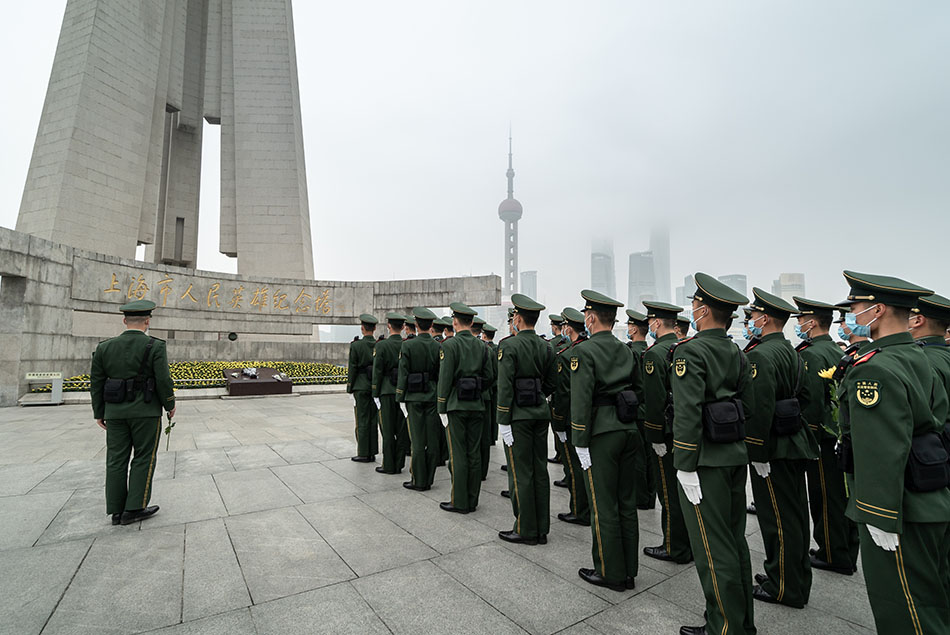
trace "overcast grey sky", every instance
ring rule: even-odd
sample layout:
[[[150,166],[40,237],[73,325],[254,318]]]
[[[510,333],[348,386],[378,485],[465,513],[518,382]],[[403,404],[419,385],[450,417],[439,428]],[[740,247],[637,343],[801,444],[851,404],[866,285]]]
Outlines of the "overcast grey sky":
[[[619,300],[626,301],[628,253],[647,249],[649,222],[666,219],[671,225],[673,285],[693,271],[748,274],[750,283],[768,289],[779,272],[805,272],[808,296],[837,302],[845,295],[842,268],[900,275],[950,296],[946,247],[950,229],[950,2],[645,2],[629,0],[579,2],[297,1],[294,8],[316,275],[320,279],[381,279],[503,273],[503,228],[496,207],[505,196],[508,124],[514,126],[515,195],[525,206],[520,228],[520,268],[540,270],[540,299],[554,309],[579,303],[578,291],[590,285],[590,238],[607,235],[614,239]],[[0,225],[14,227],[66,0],[5,3],[0,45],[6,75],[0,172]],[[232,271],[233,263],[217,253],[217,134],[206,136],[199,268]]]

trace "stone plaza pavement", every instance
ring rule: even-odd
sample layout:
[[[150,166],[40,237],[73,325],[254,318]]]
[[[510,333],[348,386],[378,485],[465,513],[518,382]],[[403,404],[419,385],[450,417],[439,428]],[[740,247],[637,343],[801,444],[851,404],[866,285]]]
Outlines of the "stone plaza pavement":
[[[465,516],[441,512],[437,502],[448,499],[448,471],[440,467],[434,489],[421,494],[401,487],[408,474],[389,476],[376,473],[372,465],[352,463],[354,418],[349,399],[340,393],[289,398],[181,401],[169,452],[162,437],[152,501],[163,509],[152,519],[133,525],[112,527],[104,511],[104,433],[94,423],[89,406],[1,409],[0,418],[0,633],[77,633],[247,634],[295,633],[561,633],[579,635],[606,633],[677,633],[681,624],[702,624],[703,600],[694,568],[641,558],[635,591],[619,593],[591,586],[578,579],[577,568],[590,565],[590,529],[553,520],[548,545],[529,547],[500,542],[495,533],[512,528],[511,504],[498,493],[507,486],[500,443],[492,451],[493,464],[476,512]],[[804,610],[755,603],[757,627],[764,634],[873,633],[873,624],[861,574],[847,577],[815,570],[810,605]],[[661,543],[659,509],[640,514],[641,547]],[[752,515],[747,528],[755,572],[760,572],[764,549]],[[567,491],[552,487],[552,515],[568,509]],[[560,467],[551,465],[551,478],[560,478]]]

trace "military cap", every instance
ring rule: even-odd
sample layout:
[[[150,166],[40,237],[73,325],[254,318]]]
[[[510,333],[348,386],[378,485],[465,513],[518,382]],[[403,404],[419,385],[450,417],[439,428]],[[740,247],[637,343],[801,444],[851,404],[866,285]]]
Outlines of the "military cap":
[[[451,325],[451,321],[450,320],[447,324],[445,317],[437,317],[433,322],[434,325],[437,325],[443,327],[449,326]]]
[[[416,321],[415,317],[411,315],[407,315],[405,321],[407,325],[417,326],[416,325]]]
[[[688,330],[689,327],[691,327],[691,320],[683,316],[677,316],[676,320],[678,324],[684,327]]]
[[[914,312],[929,318],[944,321],[950,321],[950,299],[934,294],[919,298],[918,303],[916,308],[911,310]]]
[[[596,291],[590,290],[582,290],[581,295],[585,301],[585,305],[583,311],[594,310],[606,310],[619,308],[623,306],[622,303]]]
[[[147,317],[151,316],[152,310],[156,308],[156,303],[148,300],[135,300],[119,307],[119,311],[123,313],[127,317]]]
[[[734,312],[730,317],[730,319],[735,320],[739,318],[738,314]]]
[[[834,323],[841,324],[845,322],[845,314],[851,311],[849,302],[844,302],[835,304],[835,310],[839,312],[839,319],[835,320]]]
[[[860,273],[846,270],[842,273],[850,285],[850,291],[848,297],[842,304],[849,305],[859,301],[876,302],[892,306],[906,308],[916,308],[919,297],[933,295],[933,291],[901,279],[893,277]]]
[[[548,315],[548,318],[552,325],[557,325],[561,324],[565,321],[561,314],[555,314],[553,313]]]
[[[833,312],[839,308],[834,305],[808,299],[793,295],[793,299],[798,308],[798,312],[794,314],[794,317],[798,317],[810,315],[833,315]]]
[[[477,315],[477,311],[473,309],[465,304],[460,302],[452,302],[449,306],[452,312],[453,316],[457,315],[466,316],[473,316]]]
[[[744,319],[747,320],[751,319],[751,315],[752,311],[751,309],[747,307],[743,307]]]
[[[708,274],[698,271],[694,276],[697,289],[690,298],[707,305],[713,306],[733,312],[737,307],[749,303],[748,298]]]
[[[796,312],[796,308],[783,299],[765,291],[757,287],[753,287],[753,302],[749,303],[749,308],[780,319],[788,319],[791,314]]]
[[[512,321],[514,313],[514,309],[512,308],[508,308],[507,311],[507,319],[509,323]]]
[[[523,311],[528,312],[539,312],[545,309],[545,306],[537,302],[524,294],[516,293],[511,296],[511,301],[514,306],[515,312]]]
[[[495,333],[497,332],[497,328],[493,326],[490,324],[486,323],[483,327],[483,331],[490,334]]]
[[[378,324],[378,319],[372,315],[367,313],[363,313],[359,317],[360,322],[367,324],[374,325]]]
[[[423,307],[414,307],[412,310],[412,314],[416,319],[431,320],[436,320],[437,316],[430,309]]]
[[[627,324],[646,325],[648,319],[646,315],[637,311],[628,308],[625,312],[628,318]]]
[[[397,312],[387,312],[385,317],[387,321],[396,321],[405,322],[407,317]]]
[[[562,311],[561,315],[564,321],[572,326],[576,331],[585,328],[585,321],[583,313],[571,307],[567,307]]]
[[[675,319],[684,309],[678,306],[661,302],[647,300],[642,302],[647,311],[646,318],[649,319],[657,318],[662,319]]]
[[[476,325],[480,325],[484,326],[486,323],[486,321],[480,317],[476,316],[473,320],[473,324]]]

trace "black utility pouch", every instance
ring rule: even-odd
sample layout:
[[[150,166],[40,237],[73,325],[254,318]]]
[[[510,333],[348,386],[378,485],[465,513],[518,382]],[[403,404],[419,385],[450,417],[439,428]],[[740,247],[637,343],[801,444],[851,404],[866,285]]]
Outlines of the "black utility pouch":
[[[418,372],[407,374],[407,392],[414,393],[424,392],[426,388],[426,384],[428,383],[428,373]]]
[[[628,424],[636,421],[639,403],[636,394],[633,390],[623,390],[616,395],[616,408],[617,416],[620,422]]]
[[[457,399],[461,401],[475,401],[481,399],[481,393],[482,381],[480,377],[460,377],[456,385]]]
[[[727,400],[703,405],[703,429],[705,438],[714,443],[731,443],[745,439],[744,418],[744,413],[740,402],[733,400]]]
[[[945,449],[950,456],[950,423],[947,424],[946,423],[943,429],[942,428],[941,438]]]
[[[155,378],[150,377],[146,379],[143,394],[143,399],[145,403],[151,403],[152,399],[155,389]]]
[[[516,405],[520,407],[534,407],[540,405],[542,400],[541,393],[541,381],[537,378],[516,378],[514,384],[515,392],[514,396]]]
[[[792,398],[779,400],[775,402],[772,430],[775,435],[781,437],[794,435],[802,428],[801,411],[801,407],[798,398],[794,397]]]
[[[106,403],[122,403],[126,401],[126,380],[122,379],[107,378],[103,387],[103,398]]]
[[[849,474],[854,474],[854,457],[852,444],[850,437],[844,437],[836,443],[835,451],[837,462],[837,467],[843,472]]]
[[[938,433],[930,432],[913,438],[905,472],[905,485],[909,490],[917,492],[927,492],[936,491],[947,487],[950,482],[950,465],[948,465],[948,454]]]

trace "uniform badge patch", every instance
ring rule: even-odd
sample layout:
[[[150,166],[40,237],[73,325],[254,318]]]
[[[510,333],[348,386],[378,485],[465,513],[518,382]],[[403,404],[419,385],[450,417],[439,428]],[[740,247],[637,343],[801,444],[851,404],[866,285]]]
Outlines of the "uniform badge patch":
[[[751,375],[752,379],[755,379],[757,375],[757,365],[754,363],[750,363],[751,371]]]
[[[649,360],[644,363],[644,369],[647,374],[652,374],[654,371],[654,362],[651,360]]]
[[[575,356],[576,357],[571,357],[570,362],[570,367],[572,371],[576,371],[578,369],[579,365],[579,358]]]
[[[497,354],[497,358],[500,362],[502,360],[503,354],[503,350],[501,349],[499,349]]]
[[[440,347],[439,357],[440,361],[443,360],[444,360],[444,349],[441,349]]]
[[[371,356],[375,357],[376,355],[376,350],[374,347],[373,351],[373,355]]]
[[[562,370],[562,365],[561,361],[558,361],[557,367],[557,371],[559,374]]]
[[[674,361],[674,370],[677,377],[682,377],[686,374],[687,370],[687,364],[686,359],[680,358],[675,360]]]
[[[867,408],[873,407],[879,403],[880,399],[879,381],[857,381],[855,386],[857,401],[863,406]]]

